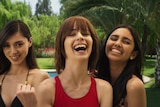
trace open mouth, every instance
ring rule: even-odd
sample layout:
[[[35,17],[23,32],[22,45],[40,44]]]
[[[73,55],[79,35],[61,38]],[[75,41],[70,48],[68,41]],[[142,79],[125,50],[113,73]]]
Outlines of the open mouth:
[[[76,51],[79,51],[84,50],[82,51],[86,50],[86,45],[78,45],[74,48]]]

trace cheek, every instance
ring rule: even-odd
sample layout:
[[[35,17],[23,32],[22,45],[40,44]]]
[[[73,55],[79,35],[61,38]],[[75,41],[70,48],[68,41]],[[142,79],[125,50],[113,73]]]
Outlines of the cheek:
[[[110,49],[112,45],[111,42],[108,41],[105,46],[105,51],[109,50],[109,47]]]
[[[3,54],[7,57],[8,50],[7,49],[3,49]]]
[[[125,52],[126,50],[126,56],[130,57],[132,55],[133,49],[132,47],[127,47],[129,48],[126,48]]]

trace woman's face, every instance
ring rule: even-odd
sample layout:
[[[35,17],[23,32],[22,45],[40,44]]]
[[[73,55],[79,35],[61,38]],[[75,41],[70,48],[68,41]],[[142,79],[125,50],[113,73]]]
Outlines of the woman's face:
[[[76,28],[73,28],[73,29],[70,35],[67,35],[64,42],[64,46],[66,55],[66,59],[76,59],[81,60],[86,59],[88,60],[92,50],[93,41],[91,35],[89,31],[85,33],[83,33],[80,31],[76,30]]]
[[[26,62],[26,57],[28,54],[29,47],[32,45],[32,40],[31,38],[29,42],[28,39],[21,34],[21,33],[18,32],[16,33],[9,38],[4,44],[3,46],[3,50],[4,54],[6,57],[11,63],[11,64],[15,65],[13,64],[19,65]]]
[[[110,61],[114,61],[127,62],[130,58],[131,60],[134,59],[136,56],[136,52],[133,52],[134,48],[134,41],[133,37],[130,32],[127,28],[119,28],[117,29],[111,33],[111,34],[106,43],[106,48],[105,50],[106,54]]]

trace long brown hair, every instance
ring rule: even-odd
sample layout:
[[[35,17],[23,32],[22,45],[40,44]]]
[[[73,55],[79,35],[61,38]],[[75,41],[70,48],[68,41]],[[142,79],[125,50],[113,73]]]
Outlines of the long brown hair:
[[[64,41],[66,37],[66,36],[70,35],[73,28],[76,22],[76,28],[81,31],[83,32],[87,32],[87,30],[89,30],[91,34],[92,40],[93,38],[93,43],[91,55],[90,54],[88,65],[88,70],[90,71],[94,69],[95,69],[96,63],[97,63],[98,51],[98,37],[93,26],[90,21],[86,18],[82,16],[73,16],[71,17],[70,17],[65,20],[64,21],[60,27],[58,32],[57,34],[55,48],[56,49],[55,54],[56,71],[59,73],[60,73],[60,70],[64,69],[65,65],[65,59],[66,57],[64,47]]]

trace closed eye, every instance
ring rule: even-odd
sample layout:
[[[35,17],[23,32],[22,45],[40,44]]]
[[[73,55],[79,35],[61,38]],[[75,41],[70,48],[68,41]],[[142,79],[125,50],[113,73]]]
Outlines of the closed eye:
[[[118,35],[111,35],[110,38],[112,41],[117,41],[118,39]]]
[[[123,40],[124,45],[125,44],[130,44],[131,42],[129,39],[125,38]]]

